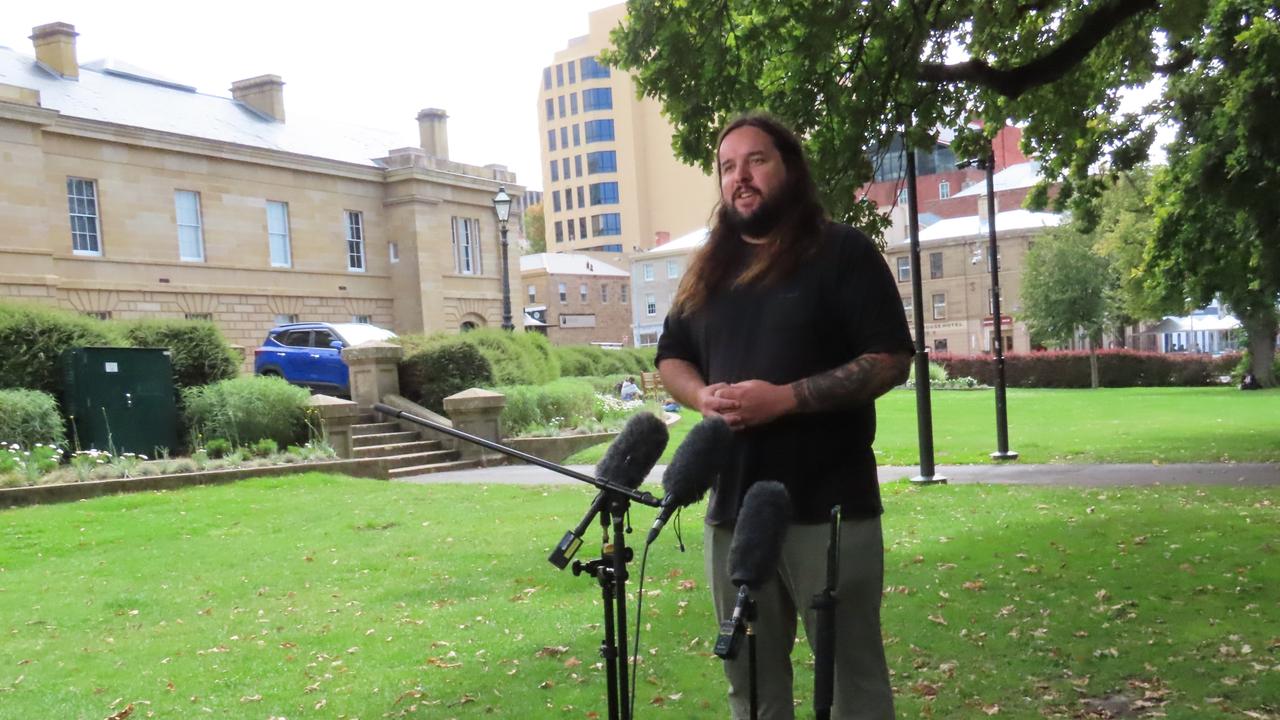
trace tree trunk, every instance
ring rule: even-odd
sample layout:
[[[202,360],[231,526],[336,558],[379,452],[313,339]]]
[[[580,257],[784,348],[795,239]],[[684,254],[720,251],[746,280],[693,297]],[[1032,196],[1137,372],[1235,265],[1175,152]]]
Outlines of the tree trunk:
[[[1277,387],[1277,379],[1274,372],[1275,344],[1278,322],[1277,314],[1274,309],[1265,307],[1258,311],[1242,311],[1241,316],[1248,340],[1248,348],[1251,359],[1250,371],[1263,388]]]
[[[1091,388],[1096,390],[1100,386],[1096,344],[1091,336],[1087,341],[1088,343],[1089,357],[1091,380]]]

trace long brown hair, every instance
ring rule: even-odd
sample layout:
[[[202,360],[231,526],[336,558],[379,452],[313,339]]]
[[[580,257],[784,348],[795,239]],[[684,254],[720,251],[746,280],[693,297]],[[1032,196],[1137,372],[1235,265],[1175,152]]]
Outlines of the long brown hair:
[[[769,135],[784,162],[786,178],[780,197],[784,207],[784,214],[767,242],[750,250],[730,217],[731,208],[726,206],[722,196],[714,211],[714,220],[706,243],[694,256],[678,290],[673,306],[674,314],[689,314],[703,306],[708,298],[732,282],[734,286],[756,283],[767,285],[787,277],[793,273],[803,258],[821,243],[822,229],[826,217],[800,141],[793,132],[772,116],[758,111],[736,117],[718,134],[717,153],[726,136],[741,127],[754,127]],[[720,180],[719,162],[716,180]],[[737,274],[745,262],[746,268]]]

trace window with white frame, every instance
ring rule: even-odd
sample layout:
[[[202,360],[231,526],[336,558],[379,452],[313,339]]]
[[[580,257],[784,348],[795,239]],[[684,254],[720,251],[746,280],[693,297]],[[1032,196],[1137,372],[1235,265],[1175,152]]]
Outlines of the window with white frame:
[[[642,266],[642,277],[644,281],[649,282],[654,280],[654,269],[651,263],[644,263]]]
[[[896,259],[897,267],[897,278],[898,282],[908,282],[911,278],[910,258],[903,256]]]
[[[908,202],[908,191],[905,187],[898,190],[897,201],[897,205],[906,205]]]
[[[393,264],[398,263],[400,259],[398,247],[398,243],[395,241],[391,241],[388,243],[389,255],[389,261]]]
[[[191,191],[177,190],[175,194],[175,214],[178,231],[180,261],[201,262],[205,260],[202,233],[202,223],[199,193]]]
[[[672,259],[668,259],[666,262],[667,275],[668,279],[674,279],[679,277],[680,273],[680,264],[678,260]]]
[[[558,283],[558,290],[559,300],[562,304],[567,302],[567,285],[564,283]]]
[[[276,314],[274,317],[274,321],[276,325],[290,324],[299,322],[299,315],[295,313],[290,313],[288,314]]]
[[[73,253],[79,255],[102,255],[96,184],[96,180],[67,177],[67,191],[70,223],[73,243]]]
[[[291,246],[289,228],[288,206],[286,202],[267,201],[267,212],[270,258],[270,262],[273,267],[291,267]]]
[[[946,320],[946,293],[932,294],[933,310],[933,320]]]
[[[608,303],[608,284],[602,283],[600,287],[601,293],[601,303]]]
[[[988,314],[994,316],[994,300],[993,298],[994,294],[992,288],[988,288]],[[1003,288],[1001,288],[1000,297],[1001,302],[1003,303]]]
[[[913,301],[911,297],[904,297],[902,300],[904,309],[904,313],[909,324],[912,323],[914,319],[913,305]]]
[[[950,197],[950,183],[947,181],[943,181],[939,183],[938,188],[939,199],[946,199]]]
[[[451,222],[455,263],[455,271],[460,274],[474,275],[483,274],[482,257],[478,219],[453,217]]]
[[[365,240],[363,224],[363,216],[360,211],[345,211],[348,271],[362,272],[366,271]]]
[[[352,323],[368,324],[372,324],[372,316],[367,314],[357,314],[352,316]]]
[[[588,283],[580,283],[580,302],[585,303],[587,302],[588,294]]]
[[[658,341],[658,332],[646,332],[639,334],[637,341],[638,346],[645,347],[657,345]]]
[[[536,286],[532,284],[527,286],[528,302],[532,304],[536,302]]]
[[[645,295],[646,316],[655,316],[657,313],[656,302],[656,298],[654,294],[650,293]]]

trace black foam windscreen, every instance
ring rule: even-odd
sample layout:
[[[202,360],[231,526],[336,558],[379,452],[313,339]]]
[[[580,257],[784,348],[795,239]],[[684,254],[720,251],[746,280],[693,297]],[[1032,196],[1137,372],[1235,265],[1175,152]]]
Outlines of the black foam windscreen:
[[[758,589],[776,570],[791,515],[791,502],[785,487],[777,481],[758,481],[748,489],[738,516],[729,551],[729,566],[731,582],[739,586],[745,584],[752,589]]]
[[[641,412],[631,418],[596,466],[596,476],[634,489],[640,486],[665,449],[669,435],[665,423],[650,412]]]
[[[724,419],[714,415],[702,420],[690,430],[685,439],[676,451],[662,478],[664,492],[663,505],[687,506],[701,500],[723,468],[728,458],[733,432]]]

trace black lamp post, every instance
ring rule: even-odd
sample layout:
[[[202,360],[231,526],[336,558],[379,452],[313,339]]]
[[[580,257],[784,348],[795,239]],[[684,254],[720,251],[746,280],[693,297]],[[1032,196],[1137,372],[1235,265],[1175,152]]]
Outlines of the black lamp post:
[[[512,201],[511,197],[506,193],[505,188],[500,186],[498,192],[492,200],[500,228],[503,302],[503,308],[502,329],[509,331],[514,330],[511,307],[509,279],[508,254],[508,223]]]
[[[906,145],[904,132],[906,183],[908,198],[908,231],[910,243],[910,261],[913,304],[913,319],[915,327],[915,369],[920,475],[911,478],[912,484],[947,484],[947,478],[936,471],[933,443],[928,351],[925,339],[919,232],[919,221],[915,148]]]
[[[990,151],[985,158],[958,163],[959,168],[974,166],[985,170],[989,249],[988,250],[991,279],[991,300],[994,335],[992,347],[996,365],[996,407],[997,451],[989,454],[993,461],[1017,460],[1019,453],[1009,450],[1006,396],[1006,382],[1002,317],[1000,303],[999,268],[999,257],[997,243],[994,180],[994,154]]]

